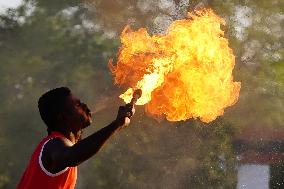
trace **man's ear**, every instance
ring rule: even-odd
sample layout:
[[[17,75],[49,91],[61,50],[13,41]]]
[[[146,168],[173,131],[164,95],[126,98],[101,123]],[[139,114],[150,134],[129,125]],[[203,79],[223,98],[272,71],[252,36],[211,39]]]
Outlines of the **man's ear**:
[[[57,119],[59,122],[66,121],[67,118],[65,113],[63,112],[62,112],[57,115]]]

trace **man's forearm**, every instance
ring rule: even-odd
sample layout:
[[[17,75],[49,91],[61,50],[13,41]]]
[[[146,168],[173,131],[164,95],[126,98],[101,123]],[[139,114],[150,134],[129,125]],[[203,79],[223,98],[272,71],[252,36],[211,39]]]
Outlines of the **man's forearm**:
[[[84,139],[81,140],[71,147],[69,152],[70,154],[69,160],[68,164],[71,164],[68,166],[75,166],[86,160],[95,154],[100,150],[103,145],[110,137],[120,126],[118,122],[114,121],[112,123]]]

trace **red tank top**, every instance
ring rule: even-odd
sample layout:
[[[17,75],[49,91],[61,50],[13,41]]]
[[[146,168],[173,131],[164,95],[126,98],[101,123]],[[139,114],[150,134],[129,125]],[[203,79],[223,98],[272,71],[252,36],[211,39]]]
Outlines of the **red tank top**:
[[[77,176],[77,167],[68,167],[65,169],[55,174],[51,173],[45,169],[43,165],[41,160],[42,152],[46,143],[54,138],[60,137],[65,138],[67,138],[60,133],[58,132],[52,132],[52,133],[43,139],[39,144],[32,155],[31,159],[22,177],[20,182],[17,187],[17,189],[74,189],[75,187]]]

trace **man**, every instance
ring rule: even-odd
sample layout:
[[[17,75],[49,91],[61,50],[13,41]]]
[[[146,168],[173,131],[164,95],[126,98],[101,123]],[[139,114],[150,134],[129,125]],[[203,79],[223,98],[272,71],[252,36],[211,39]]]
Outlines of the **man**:
[[[34,152],[17,188],[18,189],[72,189],[75,187],[77,175],[77,165],[78,165],[98,152],[103,145],[110,137],[114,132],[130,123],[130,118],[134,112],[133,106],[120,106],[116,119],[111,123],[97,132],[80,141],[82,130],[91,124],[91,113],[88,107],[73,95],[69,89],[65,87],[61,87],[49,91],[40,97],[38,104],[39,111],[42,119],[47,126],[48,136],[43,139],[38,145]]]

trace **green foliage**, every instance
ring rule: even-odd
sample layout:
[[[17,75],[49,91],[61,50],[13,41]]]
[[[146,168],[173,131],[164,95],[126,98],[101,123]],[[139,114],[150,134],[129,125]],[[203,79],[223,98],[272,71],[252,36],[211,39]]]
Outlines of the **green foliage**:
[[[273,64],[272,67],[272,71],[273,71],[275,75],[275,79],[277,83],[281,86],[281,90],[283,86],[284,88],[283,84],[284,86],[284,61],[281,62],[278,62]]]
[[[197,165],[193,172],[190,180],[188,181],[190,188],[225,188],[223,189],[232,188],[236,188],[236,158],[232,148],[232,138],[236,132],[234,128],[230,125],[219,119],[219,120],[212,123],[206,126],[202,125],[198,127],[197,131],[200,143],[199,146],[200,152],[197,157]]]
[[[272,189],[279,189],[283,188],[284,184],[284,165],[283,161],[271,166],[270,171],[271,179],[269,183],[269,187]]]

